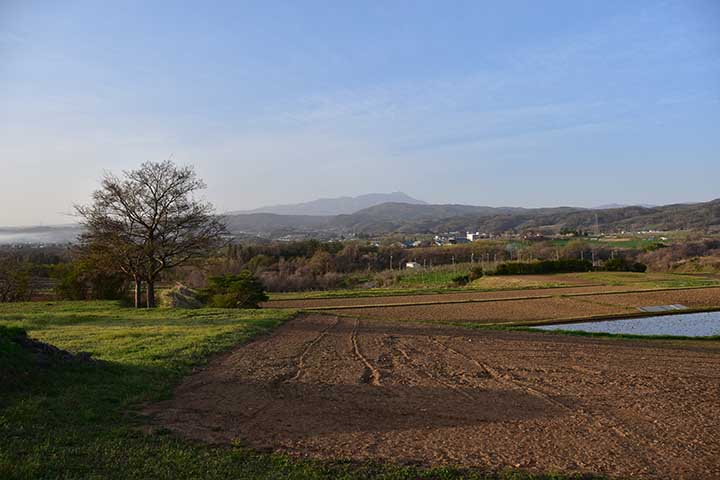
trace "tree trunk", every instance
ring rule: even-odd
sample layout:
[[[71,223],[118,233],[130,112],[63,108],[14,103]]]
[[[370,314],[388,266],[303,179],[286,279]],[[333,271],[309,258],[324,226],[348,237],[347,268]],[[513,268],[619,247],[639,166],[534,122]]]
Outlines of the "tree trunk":
[[[141,299],[142,294],[141,289],[142,291],[142,282],[140,278],[135,276],[134,280],[135,284],[134,297],[134,302],[135,308],[141,308],[142,306],[142,297]]]
[[[154,283],[154,279],[152,280],[148,280],[146,281],[147,285],[147,307],[150,308],[154,308],[155,306],[155,298]]]

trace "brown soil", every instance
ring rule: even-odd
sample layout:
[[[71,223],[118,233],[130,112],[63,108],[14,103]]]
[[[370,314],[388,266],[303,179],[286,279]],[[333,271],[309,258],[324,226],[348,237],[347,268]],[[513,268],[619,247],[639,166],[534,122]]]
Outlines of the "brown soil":
[[[342,315],[357,316],[373,319],[403,321],[430,321],[488,323],[516,323],[565,320],[595,316],[620,315],[639,312],[637,307],[657,305],[682,304],[691,308],[709,308],[720,307],[720,288],[703,288],[701,289],[671,290],[626,294],[574,295],[567,297],[508,299],[478,303],[455,303],[428,305],[378,307],[337,310]]]
[[[580,286],[578,287],[563,287],[536,289],[506,290],[479,292],[451,292],[439,294],[400,295],[369,297],[335,298],[289,300],[273,300],[261,304],[265,308],[303,308],[345,306],[374,305],[439,302],[497,299],[530,297],[547,296],[554,296],[573,293],[594,293],[632,290],[633,288],[625,286]]]
[[[531,472],[593,473],[636,478],[720,478],[720,342],[621,341],[521,332],[478,331],[444,326],[392,324],[326,315],[310,315],[293,319],[270,336],[238,348],[187,378],[171,399],[146,409],[158,424],[193,439],[223,443],[237,440],[257,448],[269,448],[301,456],[463,466],[492,471],[512,466]]]
[[[704,288],[700,289],[678,290],[671,290],[654,292],[626,294],[616,294],[600,295],[585,297],[579,297],[590,301],[615,305],[633,307],[658,305],[681,304],[691,308],[699,308],[720,307],[720,288]]]
[[[490,302],[405,306],[378,307],[358,309],[348,309],[338,310],[339,314],[380,320],[438,322],[467,322],[487,324],[515,322],[526,323],[551,320],[563,320],[593,316],[620,315],[637,312],[627,307],[583,301],[583,299],[595,297],[556,297],[548,298],[495,301]]]

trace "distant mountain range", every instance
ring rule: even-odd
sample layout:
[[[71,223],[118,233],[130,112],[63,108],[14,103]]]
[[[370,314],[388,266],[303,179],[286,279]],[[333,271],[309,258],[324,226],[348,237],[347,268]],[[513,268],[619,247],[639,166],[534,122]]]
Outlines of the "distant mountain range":
[[[318,215],[284,215],[264,213],[226,215],[226,221],[231,231],[258,234],[271,237],[287,234],[303,233],[310,234],[319,232],[336,234],[361,233],[375,235],[391,233],[438,233],[452,231],[478,231],[492,233],[532,230],[556,232],[564,228],[594,231],[596,227],[605,232],[652,230],[678,230],[687,229],[720,232],[720,199],[703,203],[670,205],[655,207],[634,206],[593,209],[570,207],[540,208],[492,207],[483,206],[414,204],[393,202],[372,206],[347,215],[322,216]]]
[[[267,206],[251,210],[231,212],[228,214],[242,214],[265,213],[284,215],[300,215],[329,216],[347,214],[352,214],[364,209],[385,203],[426,204],[402,192],[395,192],[391,193],[374,193],[351,197],[346,196],[334,198],[324,198],[302,203]]]
[[[391,194],[376,194],[335,199],[323,199],[302,204],[267,207],[268,212],[226,213],[223,217],[231,233],[241,238],[257,236],[269,238],[298,234],[319,238],[334,237],[351,233],[377,235],[392,233],[440,233],[456,231],[477,231],[489,233],[520,232],[531,230],[557,232],[564,228],[594,231],[596,227],[603,232],[654,230],[695,230],[720,233],[720,199],[702,203],[669,205],[653,207],[633,206],[594,209],[571,207],[539,208],[493,207],[450,204],[446,205],[427,204],[399,192]],[[73,241],[81,229],[76,224],[51,227],[0,228],[0,243],[60,243]],[[388,197],[408,199],[412,202],[386,202],[355,210],[358,205],[381,200]],[[341,214],[321,215],[319,211],[353,211]],[[306,214],[290,214],[272,213],[280,211],[302,211]]]

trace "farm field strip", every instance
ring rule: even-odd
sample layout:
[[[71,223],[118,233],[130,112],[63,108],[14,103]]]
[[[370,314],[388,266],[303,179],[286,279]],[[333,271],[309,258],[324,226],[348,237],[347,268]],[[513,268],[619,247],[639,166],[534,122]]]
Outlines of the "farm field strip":
[[[503,299],[498,301],[433,304],[434,305],[382,306],[370,308],[345,309],[337,310],[337,313],[346,316],[377,320],[436,322],[469,322],[487,324],[497,324],[508,323],[521,324],[549,320],[560,320],[578,317],[599,316],[604,317],[632,313],[632,308],[584,303],[570,297],[541,297],[522,299]]]
[[[273,301],[262,304],[266,308],[287,308],[313,310],[331,310],[429,305],[521,300],[541,298],[565,297],[600,296],[611,294],[632,294],[636,293],[677,291],[714,289],[718,291],[718,301],[720,305],[720,287],[690,287],[631,289],[624,286],[594,286],[592,287],[572,287],[545,289],[466,293],[460,294],[455,293],[428,295],[350,298],[340,299],[320,299]]]
[[[332,310],[338,314],[377,320],[436,322],[464,322],[484,324],[503,324],[524,325],[622,317],[647,316],[647,314],[638,311],[637,306],[679,303],[688,306],[691,311],[720,308],[720,288],[707,288],[656,290],[644,291],[637,293],[609,293],[586,295],[566,295],[474,301],[425,304],[373,306]]]
[[[400,286],[363,289],[323,290],[297,292],[275,292],[269,293],[270,301],[321,299],[332,299],[418,295],[428,295],[450,293],[473,293],[537,289],[598,286],[604,285],[608,282],[599,281],[588,278],[582,278],[566,277],[558,278],[558,274],[544,275],[521,276],[513,275],[507,276],[483,277],[466,286],[460,287],[450,287],[445,283],[433,286],[422,284],[413,287],[409,286],[400,287]]]
[[[430,325],[388,323],[309,313],[286,323],[271,336],[243,346],[185,379],[172,399],[150,406],[146,411],[157,425],[193,439],[222,443],[241,442],[257,448],[271,448],[294,455],[325,459],[367,460],[475,467],[490,471],[517,466],[530,472],[588,473],[649,478],[710,478],[720,476],[720,439],[716,434],[720,412],[720,343],[612,341],[521,332],[503,332]]]
[[[474,291],[404,295],[340,298],[307,299],[301,300],[271,300],[261,305],[265,308],[302,308],[306,309],[328,307],[342,307],[349,306],[353,307],[398,304],[432,304],[440,302],[455,303],[486,299],[493,300],[509,298],[540,297],[551,296],[560,292],[567,293],[580,293],[602,288],[599,292],[616,291],[624,291],[628,288],[619,286],[609,287],[598,285],[577,287],[560,287],[536,289],[521,289],[490,291]]]

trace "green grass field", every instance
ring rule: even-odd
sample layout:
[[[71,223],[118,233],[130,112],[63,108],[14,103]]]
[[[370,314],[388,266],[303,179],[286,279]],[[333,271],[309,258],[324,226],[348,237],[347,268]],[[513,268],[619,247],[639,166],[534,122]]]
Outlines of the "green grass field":
[[[144,403],[167,398],[176,384],[194,367],[205,363],[212,354],[226,350],[257,335],[268,332],[290,317],[292,312],[272,310],[136,310],[122,307],[112,302],[54,302],[50,303],[0,304],[0,372],[12,381],[3,382],[0,392],[0,475],[1,479],[229,479],[381,478],[394,479],[436,478],[440,479],[473,478],[513,479],[566,478],[552,475],[538,477],[512,471],[489,475],[449,469],[422,470],[415,467],[299,460],[282,455],[254,452],[242,446],[212,446],[185,441],[165,432],[148,433],[143,427],[148,421],[134,412]],[[102,363],[59,362],[43,369],[9,340],[19,329],[25,329],[30,336],[74,352],[89,351]]]
[[[629,286],[645,288],[675,288],[698,287],[720,285],[720,281],[716,279],[681,274],[663,273],[644,273],[622,272],[588,272],[586,273],[561,274],[557,277],[577,278],[592,283],[607,285]]]

